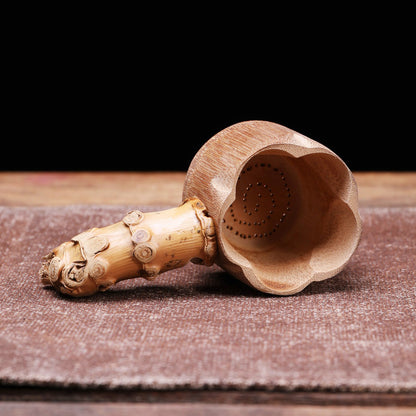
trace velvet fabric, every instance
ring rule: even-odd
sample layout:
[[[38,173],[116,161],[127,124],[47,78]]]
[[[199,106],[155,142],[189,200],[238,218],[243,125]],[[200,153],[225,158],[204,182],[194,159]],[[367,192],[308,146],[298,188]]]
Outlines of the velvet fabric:
[[[42,257],[51,249],[82,231],[95,226],[103,226],[120,220],[129,209],[149,211],[168,207],[94,206],[66,206],[62,207],[0,207],[0,385],[27,385],[157,389],[188,389],[211,388],[223,389],[308,390],[401,392],[416,391],[416,207],[362,208],[363,234],[359,246],[344,271],[329,280],[313,283],[299,294],[283,297],[260,293],[233,278],[216,266],[207,267],[192,264],[163,274],[150,283],[142,278],[121,282],[108,291],[88,298],[70,298],[42,286],[38,274]]]

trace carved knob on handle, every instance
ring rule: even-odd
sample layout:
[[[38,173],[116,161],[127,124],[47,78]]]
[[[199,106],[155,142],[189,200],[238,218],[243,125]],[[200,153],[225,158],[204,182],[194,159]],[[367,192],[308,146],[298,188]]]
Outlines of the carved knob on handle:
[[[53,286],[60,292],[74,296],[83,296],[90,295],[98,291],[103,291],[119,281],[135,277],[143,277],[151,280],[161,273],[184,265],[190,261],[201,264],[210,265],[214,262],[217,251],[214,222],[207,214],[204,204],[198,198],[191,198],[184,201],[179,207],[159,212],[143,213],[137,210],[129,212],[120,222],[101,228],[94,228],[81,233],[56,248],[45,257],[40,272],[42,283]]]

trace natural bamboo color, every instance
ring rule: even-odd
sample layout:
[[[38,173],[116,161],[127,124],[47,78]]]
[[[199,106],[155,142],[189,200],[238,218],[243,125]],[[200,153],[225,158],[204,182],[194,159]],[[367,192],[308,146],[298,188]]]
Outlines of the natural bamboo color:
[[[194,158],[188,170],[184,186],[183,197],[196,196],[204,202],[216,226],[219,255],[215,262],[240,280],[264,292],[285,295],[296,293],[312,282],[329,278],[341,271],[357,247],[361,233],[361,222],[358,212],[357,186],[350,170],[338,156],[323,145],[281,125],[264,121],[249,121],[233,125],[218,133],[201,148]]]
[[[0,205],[5,206],[61,206],[74,204],[93,205],[150,205],[180,205],[186,172],[176,172],[168,171],[164,172],[116,171],[74,171],[56,172],[52,171],[10,172],[0,172]],[[416,206],[416,172],[382,171],[373,172],[353,171],[359,191],[359,208],[371,206],[383,207]]]
[[[204,205],[197,199],[186,199],[180,207],[157,212],[143,213],[137,210],[129,212],[121,221],[103,228],[93,228],[74,237],[68,242],[63,243],[46,256],[40,272],[42,283],[53,286],[62,293],[78,296],[90,295],[98,291],[104,291],[119,281],[134,277],[142,277],[152,280],[159,274],[171,269],[183,266],[190,261],[200,264],[212,265],[216,254],[215,230],[211,218],[207,216]]]
[[[131,212],[121,222],[99,229],[92,229],[75,237],[69,243],[64,243],[48,255],[41,270],[42,282],[53,285],[62,292],[77,296],[92,294],[98,290],[104,290],[118,281],[137,276],[152,278],[166,270],[182,266],[190,260],[209,265],[214,261],[234,276],[263,292],[286,295],[298,292],[311,282],[332,277],[344,267],[358,244],[361,232],[361,221],[358,214],[357,187],[350,171],[340,158],[323,145],[278,124],[262,121],[251,121],[235,124],[220,132],[208,141],[194,157],[187,174],[183,190],[184,204],[178,208],[154,213]]]

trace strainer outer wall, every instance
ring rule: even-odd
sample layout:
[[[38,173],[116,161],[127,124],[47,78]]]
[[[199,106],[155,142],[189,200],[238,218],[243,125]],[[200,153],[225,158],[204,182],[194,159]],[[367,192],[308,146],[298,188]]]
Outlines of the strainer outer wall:
[[[232,253],[227,246],[220,225],[226,211],[235,198],[235,187],[242,167],[250,157],[266,148],[275,145],[292,145],[332,154],[338,158],[333,152],[320,143],[281,125],[272,122],[255,120],[237,123],[224,129],[207,141],[194,157],[190,165],[185,179],[182,198],[197,197],[206,205],[209,215],[213,218],[216,229],[219,253],[216,260],[218,265],[243,282],[261,291],[276,294],[288,294],[295,293],[301,290],[314,279],[303,280],[296,288],[271,288],[264,284],[261,276],[256,275],[252,270],[250,262],[237,253]],[[357,219],[357,225],[360,229],[361,225],[358,213],[357,191],[355,182],[351,174],[351,186],[346,197],[351,205]],[[358,230],[359,235],[362,230]]]

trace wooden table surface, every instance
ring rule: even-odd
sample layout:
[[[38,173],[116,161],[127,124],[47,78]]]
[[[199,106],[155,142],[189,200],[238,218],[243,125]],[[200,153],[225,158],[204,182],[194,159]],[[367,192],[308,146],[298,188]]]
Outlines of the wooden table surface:
[[[161,414],[186,415],[200,414],[245,415],[258,414],[301,415],[416,415],[416,395],[387,393],[382,394],[366,393],[298,392],[189,392],[111,392],[58,390],[54,391],[33,388],[0,386],[0,415],[28,414],[35,415],[53,414],[102,415],[157,415]],[[185,172],[0,172],[0,205],[13,206],[65,205],[70,204],[175,205],[180,203]],[[358,184],[360,206],[416,206],[416,172],[393,173],[389,172],[354,172]]]
[[[185,172],[12,172],[0,172],[0,205],[14,206],[84,204],[101,204],[174,205],[181,203],[182,189],[185,176]],[[358,185],[360,206],[403,206],[416,205],[416,172],[355,172],[354,176]]]

